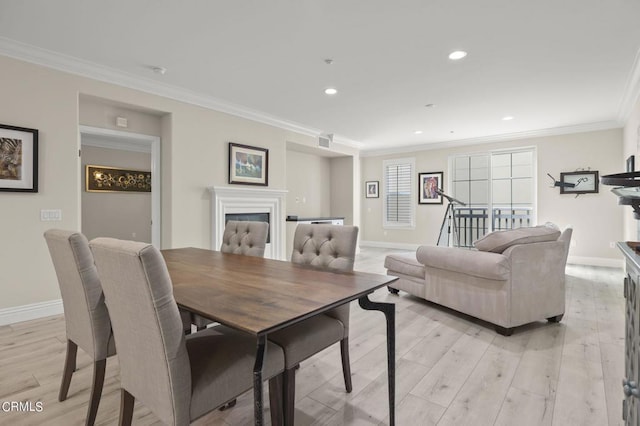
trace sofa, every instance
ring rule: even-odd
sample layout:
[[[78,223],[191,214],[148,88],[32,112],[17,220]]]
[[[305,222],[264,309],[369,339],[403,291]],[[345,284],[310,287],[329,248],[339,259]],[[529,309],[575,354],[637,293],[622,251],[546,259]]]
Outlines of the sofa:
[[[384,259],[387,274],[400,278],[388,287],[391,292],[397,294],[399,290],[477,318],[493,324],[497,332],[503,335],[511,335],[515,327],[540,320],[559,322],[565,311],[565,269],[572,232],[570,227],[562,232],[554,224],[489,233],[474,243],[475,249],[434,246],[420,246],[415,253],[391,254]]]

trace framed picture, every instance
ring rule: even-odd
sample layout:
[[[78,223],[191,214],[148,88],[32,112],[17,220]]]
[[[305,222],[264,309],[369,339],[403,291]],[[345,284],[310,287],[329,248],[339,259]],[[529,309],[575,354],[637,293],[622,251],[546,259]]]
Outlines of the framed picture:
[[[232,143],[229,143],[229,184],[236,184],[259,185],[268,186],[268,149]]]
[[[103,166],[90,165],[86,165],[85,172],[85,190],[88,192],[151,192],[151,171],[135,171]]]
[[[635,170],[635,157],[636,156],[632,155],[628,157],[626,161],[626,172],[634,172]]]
[[[576,186],[571,187],[560,185],[560,194],[576,194],[599,193],[599,171],[578,171],[576,172],[561,172],[560,179],[561,184],[568,183],[574,184]]]
[[[366,198],[379,198],[379,181],[366,181],[365,184],[365,194]]]
[[[0,191],[15,192],[38,192],[38,130],[0,124]]]
[[[419,204],[443,204],[443,197],[437,192],[443,189],[443,172],[430,172],[428,173],[419,173],[418,186],[419,200]]]

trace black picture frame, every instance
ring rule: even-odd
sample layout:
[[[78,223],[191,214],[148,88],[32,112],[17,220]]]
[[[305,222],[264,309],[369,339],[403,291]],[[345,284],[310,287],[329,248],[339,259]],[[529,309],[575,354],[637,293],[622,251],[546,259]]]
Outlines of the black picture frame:
[[[418,174],[418,195],[419,193],[418,202],[420,204],[443,204],[443,197],[436,190],[443,190],[443,172],[424,172]]]
[[[0,124],[0,150],[9,154],[0,157],[0,191],[7,192],[25,192],[38,193],[38,130],[8,125]]]
[[[628,157],[626,161],[626,172],[634,172],[635,170],[635,157],[636,156],[632,155]]]
[[[366,181],[365,184],[365,197],[368,198],[379,198],[379,181]]]
[[[239,144],[229,142],[229,175],[228,184],[234,184],[268,186],[269,149]]]
[[[560,194],[578,194],[599,193],[599,171],[577,171],[575,172],[560,172],[560,179],[561,184],[560,189]],[[566,183],[570,183],[576,185],[573,187],[565,186]]]

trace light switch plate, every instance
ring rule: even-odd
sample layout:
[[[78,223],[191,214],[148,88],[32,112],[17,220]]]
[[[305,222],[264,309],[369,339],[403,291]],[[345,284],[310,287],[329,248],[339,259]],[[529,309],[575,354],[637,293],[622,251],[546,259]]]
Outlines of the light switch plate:
[[[62,211],[59,209],[44,209],[42,210],[41,211],[41,221],[61,221],[62,219]]]

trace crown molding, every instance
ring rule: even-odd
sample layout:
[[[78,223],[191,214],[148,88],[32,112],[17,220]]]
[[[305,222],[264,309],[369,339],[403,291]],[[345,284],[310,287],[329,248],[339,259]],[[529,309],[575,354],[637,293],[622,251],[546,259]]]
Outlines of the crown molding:
[[[88,61],[16,41],[5,37],[0,37],[0,54],[5,56],[72,74],[125,87],[136,90],[232,115],[316,138],[325,133],[324,131],[277,117],[266,113],[182,88],[124,72]],[[362,143],[336,134],[333,141],[357,149],[362,148]]]
[[[369,150],[363,150],[359,153],[361,157],[368,157],[433,150],[475,145],[489,143],[540,137],[605,130],[624,127],[620,122],[611,120],[613,121],[599,122],[572,126],[568,126],[504,134],[473,138],[466,139],[409,145],[385,149]]]
[[[618,121],[624,124],[627,122],[634,108],[640,97],[640,49],[636,54],[636,55],[629,77],[627,81],[618,113]]]
[[[232,115],[315,138],[327,133],[321,130],[290,121],[239,105],[151,79],[137,76],[77,58],[23,43],[4,37],[0,37],[0,54],[6,56],[57,70],[175,100]],[[490,136],[450,141],[444,141],[381,149],[362,150],[364,143],[335,134],[333,142],[360,150],[361,157],[447,148],[503,141],[609,129],[622,127],[629,117],[640,95],[640,50],[636,56],[625,90],[616,121],[603,122]]]

